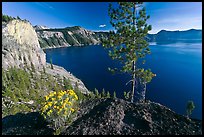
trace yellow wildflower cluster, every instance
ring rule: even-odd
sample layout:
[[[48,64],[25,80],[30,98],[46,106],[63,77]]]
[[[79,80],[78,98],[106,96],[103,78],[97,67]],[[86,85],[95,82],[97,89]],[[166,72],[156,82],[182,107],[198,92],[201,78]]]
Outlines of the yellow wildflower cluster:
[[[68,116],[75,111],[74,107],[74,103],[78,100],[78,96],[76,94],[73,90],[66,90],[68,91],[51,92],[46,96],[43,98],[45,98],[45,102],[42,103],[42,107],[41,110],[42,114],[45,118],[50,117],[55,117],[62,116],[66,117]]]

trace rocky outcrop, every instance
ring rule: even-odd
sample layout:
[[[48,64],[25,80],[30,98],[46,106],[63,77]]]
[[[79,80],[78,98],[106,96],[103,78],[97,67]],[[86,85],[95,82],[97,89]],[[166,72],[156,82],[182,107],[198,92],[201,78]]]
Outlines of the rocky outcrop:
[[[94,32],[83,28],[79,26],[73,26],[75,27],[70,27],[59,29],[44,29],[46,28],[39,29],[39,27],[35,27],[37,28],[36,30],[39,40],[40,46],[43,48],[53,48],[60,47],[75,46],[94,45],[100,44],[101,42],[101,38],[103,37],[107,37],[107,32]]]
[[[35,29],[36,30],[49,29],[47,26],[36,25],[32,27]]]
[[[44,26],[35,26],[36,30],[39,40],[40,46],[43,48],[53,48],[62,47],[75,46],[94,45],[101,44],[101,39],[103,38],[107,38],[109,34],[108,32],[94,32],[86,29],[79,26],[70,27],[57,29],[50,29]],[[149,34],[146,36],[146,40],[150,42],[162,42],[183,41],[201,41],[202,39],[202,30],[189,29],[191,30],[183,31],[170,31],[162,30],[156,34]]]
[[[78,113],[78,117],[66,130],[61,133],[63,135],[202,135],[202,121],[200,120],[189,119],[184,116],[177,114],[173,111],[166,107],[158,103],[147,101],[145,104],[141,103],[132,103],[125,101],[121,99],[98,99],[94,100],[91,100],[85,103],[80,107],[80,111]]]
[[[54,70],[50,68],[51,64],[47,63],[46,64],[46,73],[50,74],[54,76],[60,76],[62,78],[64,77],[70,80],[72,87],[75,87],[77,85],[80,91],[85,94],[89,94],[90,92],[86,87],[82,81],[74,76],[74,75],[67,71],[62,67],[55,65],[53,65]]]
[[[26,65],[31,67],[31,63],[37,68],[41,66],[45,65],[46,61],[45,54],[42,49],[41,49],[39,44],[37,35],[35,31],[29,22],[25,21],[17,20],[13,20],[3,25],[2,26],[2,68],[7,68],[10,66],[14,66],[22,68]]]
[[[92,99],[88,101],[82,103],[76,117],[75,116],[75,121],[64,130],[62,130],[61,135],[202,135],[202,120],[189,119],[184,116],[177,114],[168,108],[160,104],[148,101],[145,104],[141,103],[131,103],[121,99],[112,99]],[[17,114],[13,116],[8,116],[2,119],[2,128],[3,126],[2,135],[10,135],[14,134],[23,135],[51,135],[55,132],[46,126],[46,123],[42,117],[37,113],[30,113],[26,114]]]
[[[34,29],[30,23],[26,21],[17,20],[13,20],[7,23],[2,23],[2,67],[3,69],[7,69],[9,67],[14,67],[22,68],[29,67],[33,64],[37,71],[38,70],[42,70],[43,66],[47,69],[47,73],[48,73],[54,76],[59,75],[66,78],[70,79],[71,83],[73,86],[77,83],[78,86],[81,91],[86,94],[90,92],[88,90],[85,86],[82,81],[77,78],[69,72],[67,72],[64,68],[54,65],[54,69],[50,69],[50,65],[46,64],[46,55],[40,46],[37,35]]]

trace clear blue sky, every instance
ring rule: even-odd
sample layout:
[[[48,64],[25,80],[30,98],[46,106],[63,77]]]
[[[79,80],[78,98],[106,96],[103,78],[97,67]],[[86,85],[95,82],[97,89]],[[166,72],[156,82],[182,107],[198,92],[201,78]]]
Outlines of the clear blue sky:
[[[113,29],[109,22],[110,19],[108,15],[108,2],[2,2],[2,10],[3,14],[6,14],[14,17],[19,16],[23,19],[27,19],[34,25],[44,25],[53,28],[61,28],[71,26],[81,26],[87,29],[95,31],[106,30]],[[144,4],[146,8],[147,13],[150,17],[148,23],[152,25],[152,31],[149,33],[156,33],[162,29],[169,30],[185,30],[193,28],[196,29],[202,29],[202,2],[145,2]]]

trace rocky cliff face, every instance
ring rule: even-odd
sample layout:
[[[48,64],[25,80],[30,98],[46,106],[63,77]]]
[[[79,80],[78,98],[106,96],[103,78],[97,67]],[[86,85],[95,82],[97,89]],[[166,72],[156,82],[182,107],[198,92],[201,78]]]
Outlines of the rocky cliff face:
[[[81,80],[77,78],[73,75],[65,70],[64,68],[54,65],[54,69],[50,69],[50,64],[49,66],[46,62],[46,55],[40,46],[37,35],[35,31],[35,30],[30,23],[26,21],[17,20],[13,20],[7,23],[2,23],[2,67],[3,69],[7,69],[9,67],[15,67],[13,66],[20,68],[31,67],[32,63],[37,70],[42,70],[43,66],[46,68],[48,74],[55,76],[57,75],[70,79],[71,83],[73,86],[77,83],[79,85],[79,89],[85,94],[89,92]]]
[[[36,27],[36,31],[39,39],[40,46],[43,48],[53,48],[58,47],[75,46],[92,45],[96,45],[101,43],[101,38],[103,37],[107,37],[106,32],[103,33],[99,32],[95,32],[88,30],[85,29],[79,26],[74,26],[76,27],[69,27],[61,29],[45,29],[45,27],[42,29],[38,29],[43,27]]]
[[[63,28],[59,29],[50,29],[45,26],[33,26],[36,30],[39,40],[40,46],[43,48],[51,48],[62,47],[73,46],[94,45],[101,44],[101,38],[107,38],[108,36],[108,32],[94,32],[83,28],[79,26]],[[202,30],[198,30],[192,29],[191,30],[183,31],[170,31],[162,30],[156,34],[148,34],[146,38],[147,41],[152,42],[161,42],[182,41],[189,41],[193,40],[200,41],[202,40]]]
[[[37,35],[35,31],[29,22],[17,20],[13,20],[8,23],[2,25],[2,68],[7,68],[10,66],[14,66],[22,68],[26,65],[31,67],[31,62],[37,69],[40,65],[41,66],[45,65],[46,61],[45,54],[42,49],[41,49],[39,44]]]

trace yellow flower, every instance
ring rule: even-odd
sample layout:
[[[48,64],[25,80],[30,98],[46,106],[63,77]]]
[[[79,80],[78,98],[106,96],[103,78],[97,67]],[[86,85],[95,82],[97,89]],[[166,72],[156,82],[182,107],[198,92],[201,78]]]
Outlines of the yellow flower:
[[[72,102],[67,102],[67,104],[71,106],[72,104]]]
[[[48,106],[51,107],[52,106],[52,102],[48,102]]]
[[[78,96],[76,95],[74,96],[76,100],[78,100]]]
[[[49,98],[48,96],[45,96],[45,97],[46,102]]]
[[[71,112],[72,112],[76,111],[72,108],[70,108]]]
[[[48,105],[46,105],[43,107],[43,111],[47,110],[48,109]]]

